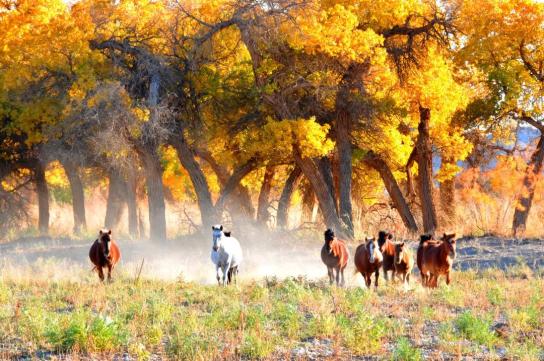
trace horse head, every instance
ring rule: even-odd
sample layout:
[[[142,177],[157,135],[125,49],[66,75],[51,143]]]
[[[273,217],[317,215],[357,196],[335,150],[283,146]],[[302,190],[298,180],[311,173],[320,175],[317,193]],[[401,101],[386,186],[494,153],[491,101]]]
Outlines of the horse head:
[[[106,259],[109,259],[110,255],[111,240],[111,230],[103,229],[102,228],[99,232],[98,242],[102,253]]]
[[[213,251],[218,251],[221,245],[221,240],[224,233],[223,232],[223,226],[221,225],[213,225],[212,228],[212,237],[213,242],[212,247]]]
[[[420,236],[420,244],[424,244],[422,243],[429,241],[433,239],[433,236],[430,234],[424,234]]]
[[[405,247],[405,242],[401,242],[403,243],[397,244],[395,246],[395,253],[394,260],[395,264],[400,264],[404,257]]]
[[[456,238],[455,240],[456,234],[454,233],[444,233],[442,239],[443,243],[446,244],[447,250],[448,250],[448,254],[451,259],[455,259],[456,255]]]
[[[335,234],[333,230],[331,229],[327,229],[324,233],[324,239],[326,244],[328,244],[335,239]]]
[[[365,237],[369,254],[369,262],[371,263],[380,262],[384,259],[383,258],[381,251],[380,251],[378,242],[375,237],[371,238],[367,238]]]
[[[380,248],[380,251],[383,251],[383,247],[387,241],[388,240],[392,240],[393,238],[393,234],[385,231],[379,231],[378,238],[378,244]]]

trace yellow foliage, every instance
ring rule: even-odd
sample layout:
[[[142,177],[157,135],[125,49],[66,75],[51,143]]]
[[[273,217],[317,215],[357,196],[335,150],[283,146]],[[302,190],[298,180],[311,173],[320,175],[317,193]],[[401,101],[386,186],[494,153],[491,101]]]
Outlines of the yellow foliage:
[[[327,137],[330,125],[321,125],[317,123],[315,117],[307,119],[302,119],[275,121],[270,118],[259,133],[253,138],[248,139],[248,143],[246,148],[250,154],[257,154],[274,158],[279,158],[283,159],[292,157],[293,152],[293,145],[297,144],[301,151],[303,157],[316,157],[325,155],[332,151],[334,147],[334,142]]]
[[[63,187],[67,187],[69,184],[69,182],[64,169],[58,160],[53,162],[49,163],[45,171],[45,175],[47,183],[52,186]]]

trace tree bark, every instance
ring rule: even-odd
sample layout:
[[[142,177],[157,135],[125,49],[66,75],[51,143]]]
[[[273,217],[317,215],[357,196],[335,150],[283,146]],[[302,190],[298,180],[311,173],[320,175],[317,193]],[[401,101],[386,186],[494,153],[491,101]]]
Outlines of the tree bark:
[[[450,179],[444,180],[440,185],[440,203],[443,216],[443,223],[446,225],[451,226],[455,224],[456,217],[455,196],[455,176]],[[443,157],[442,161],[445,163],[452,163],[455,161],[447,157]]]
[[[312,159],[308,158],[303,158],[300,151],[295,144],[293,147],[293,153],[296,163],[301,169],[304,175],[309,181],[317,197],[320,209],[327,227],[335,229],[340,236],[349,238],[349,234],[345,230],[338,216],[334,199],[331,191],[330,184],[325,179],[324,175]],[[328,172],[329,176],[332,173]]]
[[[350,238],[354,238],[354,229],[352,215],[352,150],[350,134],[350,122],[349,115],[344,112],[339,112],[336,123],[336,146],[338,155],[339,185],[339,215],[346,228],[346,230],[349,234]]]
[[[334,183],[332,168],[330,159],[327,157],[320,157],[317,163],[318,169],[322,176],[327,186],[327,188],[333,200],[335,207],[336,212],[338,212],[338,200],[336,194]]]
[[[265,173],[263,178],[263,182],[259,194],[258,201],[257,222],[263,226],[265,226],[270,217],[270,212],[269,214],[268,208],[270,204],[269,199],[272,187],[272,181],[275,173],[275,169],[272,165],[267,165],[265,169]]]
[[[276,220],[276,224],[277,228],[282,229],[286,229],[288,226],[288,217],[289,209],[291,202],[292,196],[300,181],[302,177],[302,173],[299,167],[296,166],[290,173],[286,181],[279,200]],[[313,203],[312,206],[313,209]]]
[[[540,138],[535,151],[532,155],[529,163],[526,169],[524,178],[522,190],[517,198],[517,203],[513,220],[513,229],[514,237],[525,231],[528,217],[532,204],[535,192],[536,185],[538,177],[541,173],[544,159],[544,132],[541,131]]]
[[[104,225],[107,229],[111,229],[115,231],[120,223],[127,192],[125,181],[119,171],[115,169],[111,169],[109,172],[109,176],[108,195]]]
[[[39,232],[41,236],[47,236],[49,232],[49,221],[50,217],[49,206],[49,194],[48,187],[45,176],[45,167],[40,160],[36,160],[34,167],[34,172],[36,187],[38,198],[38,226]]]
[[[418,232],[418,226],[412,213],[392,172],[386,162],[373,152],[369,151],[365,156],[364,160],[366,164],[376,170],[380,175],[397,211],[398,211],[405,226],[409,231],[414,233]]]
[[[419,133],[416,146],[417,148],[418,172],[419,194],[421,205],[423,220],[424,232],[433,234],[438,226],[435,206],[433,198],[432,160],[432,148],[429,131],[430,109],[426,108],[420,107],[420,122],[418,128]]]
[[[307,222],[314,222],[313,215],[315,205],[316,201],[316,197],[312,187],[309,182],[304,185],[303,189],[302,202],[302,214],[301,219],[302,223]]]
[[[87,229],[85,207],[84,188],[79,174],[78,167],[72,160],[63,160],[62,163],[69,181],[72,195],[72,203],[74,223],[74,233],[79,234]]]
[[[255,159],[250,159],[249,161],[235,169],[227,182],[223,188],[215,206],[216,211],[219,217],[221,215],[225,206],[226,201],[231,194],[238,186],[241,180],[254,169],[255,163]]]
[[[137,239],[140,237],[138,221],[138,214],[137,191],[137,184],[138,180],[137,176],[136,169],[132,168],[128,170],[127,178],[126,199],[128,214],[128,227],[129,233],[132,239]]]
[[[209,164],[217,176],[222,188],[226,185],[230,177],[230,175],[227,169],[219,164],[208,151],[201,149],[195,150],[196,155]],[[247,188],[241,184],[238,184],[235,193],[232,197],[237,199],[242,215],[248,218],[253,218],[255,214],[255,210],[252,204],[251,197]],[[239,206],[234,204],[228,211],[235,212],[234,208]]]
[[[207,229],[218,221],[216,213],[213,205],[212,196],[206,179],[204,173],[196,160],[192,151],[182,135],[184,134],[179,134],[174,136],[173,136],[170,142],[177,152],[180,162],[187,172],[188,172],[197,196],[197,200],[201,216],[201,222],[204,229]]]
[[[156,147],[148,146],[139,151],[145,174],[147,195],[148,199],[149,215],[149,233],[150,239],[160,241],[166,240],[166,228],[165,209],[164,190],[162,180],[162,175],[163,171],[159,156]]]

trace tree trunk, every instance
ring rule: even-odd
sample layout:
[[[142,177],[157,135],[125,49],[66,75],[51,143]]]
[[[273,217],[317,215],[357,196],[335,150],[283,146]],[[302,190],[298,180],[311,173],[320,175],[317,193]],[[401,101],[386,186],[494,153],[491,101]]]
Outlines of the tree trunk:
[[[420,122],[418,128],[419,133],[416,147],[417,147],[418,171],[419,194],[421,205],[423,220],[424,232],[433,234],[438,226],[435,206],[433,198],[432,158],[432,148],[429,131],[430,109],[420,107]]]
[[[126,186],[121,174],[116,169],[111,169],[109,173],[108,198],[107,197],[106,214],[104,224],[105,228],[116,231],[120,222],[125,202]]]
[[[336,212],[338,212],[338,200],[336,196],[336,192],[335,189],[333,176],[331,162],[328,157],[320,157],[317,163],[318,169],[322,176],[327,186],[327,188],[333,200],[335,207]]]
[[[336,145],[338,156],[339,190],[339,215],[346,228],[346,232],[349,234],[350,238],[354,238],[354,229],[352,215],[352,201],[351,197],[352,193],[352,150],[350,134],[349,115],[344,112],[340,112],[337,118],[336,125]]]
[[[70,160],[64,160],[62,163],[69,181],[72,195],[72,203],[74,223],[74,233],[79,234],[87,229],[86,220],[85,205],[84,190],[80,175],[79,174],[77,165]]]
[[[541,132],[540,138],[535,151],[532,155],[529,163],[526,169],[523,183],[522,192],[519,193],[513,220],[513,231],[515,237],[526,230],[526,224],[533,200],[538,177],[542,170],[544,155],[544,133]]]
[[[314,192],[310,183],[308,182],[303,186],[302,203],[302,214],[301,219],[302,223],[309,222],[314,222],[313,215],[316,201],[316,197]]]
[[[128,170],[126,198],[128,214],[128,228],[130,236],[134,239],[138,239],[140,236],[139,232],[138,219],[137,189],[137,184],[138,180],[137,176],[136,169],[133,168]]]
[[[156,147],[152,146],[147,146],[139,152],[142,162],[145,174],[149,213],[149,235],[150,239],[160,241],[166,240],[166,230],[165,207],[164,192],[162,180],[162,175],[163,171],[159,156]]]
[[[179,134],[172,137],[170,142],[176,150],[181,163],[189,175],[197,196],[197,200],[201,216],[201,222],[204,229],[207,229],[218,221],[212,201],[212,196],[205,176],[200,166],[197,162],[191,149],[184,139],[183,134]]]
[[[369,151],[365,156],[364,160],[367,165],[375,169],[380,175],[397,211],[398,211],[405,226],[409,231],[414,233],[418,232],[417,224],[397,182],[396,181],[392,172],[389,167],[378,155],[371,151]]]
[[[45,168],[40,160],[36,160],[34,168],[36,187],[38,198],[38,226],[39,232],[41,236],[47,236],[49,229],[49,220],[50,216],[49,209],[49,194],[48,187],[45,176]]]
[[[294,158],[297,164],[301,169],[304,175],[309,181],[317,197],[320,209],[327,227],[335,229],[340,236],[349,238],[349,235],[342,226],[342,224],[338,216],[334,199],[331,191],[330,184],[325,179],[324,175],[312,159],[308,158],[302,158],[300,150],[295,144],[293,151]],[[332,183],[332,175],[330,180]],[[328,172],[329,176],[332,173]]]
[[[272,182],[275,172],[274,167],[270,165],[266,165],[265,172],[258,199],[257,222],[265,227],[270,217],[270,212],[269,214],[268,208],[270,204],[269,199],[272,187]]]
[[[241,180],[254,169],[255,163],[255,159],[250,159],[249,161],[235,169],[234,171],[225,185],[222,190],[218,200],[216,202],[215,208],[218,215],[221,215],[225,206],[226,201],[231,194],[238,186]]]
[[[255,214],[255,210],[252,204],[251,197],[247,188],[239,183],[232,197],[236,199],[239,204],[240,205],[234,204],[229,207],[229,211],[234,213],[237,210],[233,208],[239,207],[240,212],[243,217],[253,219]],[[218,163],[208,151],[200,149],[196,150],[196,155],[209,164],[217,176],[222,188],[226,185],[230,177],[228,170],[224,167],[218,164]]]
[[[455,225],[456,221],[455,192],[455,176],[450,179],[444,180],[440,185],[440,202],[443,218],[443,223],[446,225],[451,226]],[[447,157],[443,157],[442,161],[446,163],[452,163],[455,161]]]
[[[286,181],[279,200],[277,213],[276,224],[277,228],[282,229],[286,229],[288,226],[288,217],[289,209],[291,202],[292,196],[300,181],[302,177],[302,173],[299,167],[295,167],[290,173]],[[313,209],[313,203],[312,206]]]

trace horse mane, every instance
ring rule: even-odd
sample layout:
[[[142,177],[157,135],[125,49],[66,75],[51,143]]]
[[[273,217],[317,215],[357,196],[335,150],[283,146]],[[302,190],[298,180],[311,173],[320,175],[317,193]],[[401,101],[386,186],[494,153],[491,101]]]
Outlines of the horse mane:
[[[341,240],[336,239],[338,238],[334,238],[330,243],[330,250],[332,254],[340,259],[340,264],[344,264],[347,262],[347,258],[348,256],[346,252],[344,252],[345,246],[344,242]]]

